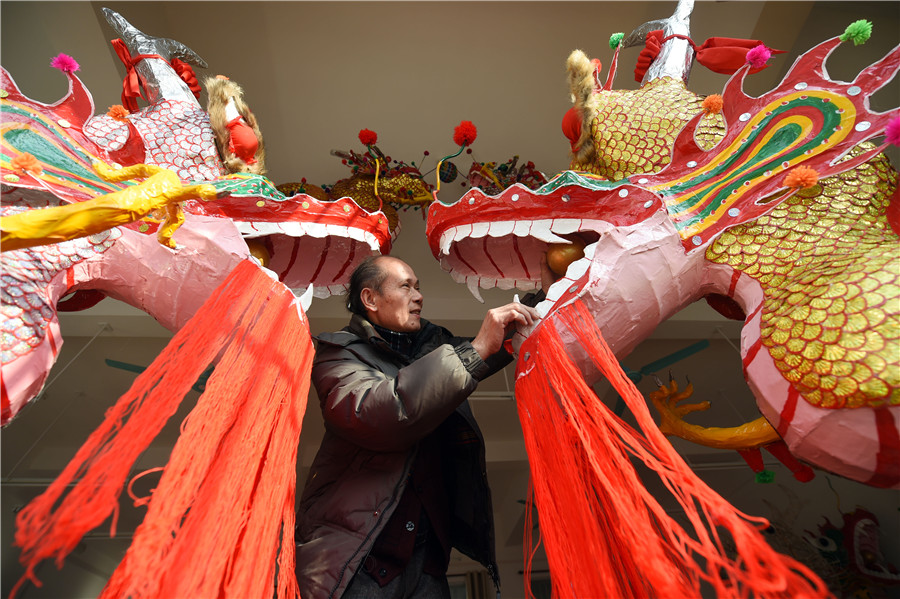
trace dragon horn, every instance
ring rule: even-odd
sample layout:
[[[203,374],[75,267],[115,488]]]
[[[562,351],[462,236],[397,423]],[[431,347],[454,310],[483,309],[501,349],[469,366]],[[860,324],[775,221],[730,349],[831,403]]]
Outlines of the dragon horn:
[[[642,86],[656,79],[666,76],[687,81],[689,77],[694,54],[693,45],[686,39],[676,38],[668,41],[663,45],[658,55],[648,69],[641,83]],[[650,21],[641,25],[623,38],[620,47],[625,48],[645,44],[647,33],[657,30],[663,30],[663,37],[674,35],[690,37],[690,17],[694,4],[694,0],[679,0],[673,15],[669,18]]]
[[[197,54],[183,43],[167,38],[163,38],[147,35],[132,25],[118,13],[108,8],[103,7],[102,10],[107,21],[111,27],[122,39],[130,51],[134,54],[158,54],[168,60],[176,58],[193,65],[203,68],[207,68],[207,63]]]

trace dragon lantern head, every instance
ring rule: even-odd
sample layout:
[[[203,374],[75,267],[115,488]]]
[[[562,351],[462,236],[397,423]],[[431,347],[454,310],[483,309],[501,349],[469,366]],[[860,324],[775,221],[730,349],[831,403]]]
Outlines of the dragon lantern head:
[[[479,288],[534,289],[540,284],[540,259],[553,244],[584,243],[584,257],[574,261],[537,308],[547,325],[565,334],[555,315],[571,303],[588,311],[615,355],[624,356],[666,320],[691,303],[712,295],[726,296],[730,314],[746,321],[741,349],[745,375],[761,410],[797,458],[874,486],[897,487],[900,476],[894,455],[900,380],[888,357],[897,351],[897,223],[897,175],[881,154],[889,125],[900,121],[900,107],[879,113],[870,109],[869,98],[892,79],[900,66],[900,46],[847,82],[830,80],[823,63],[847,37],[846,33],[821,43],[799,57],[776,88],[755,98],[743,93],[743,80],[756,68],[749,59],[727,82],[719,103],[703,102],[670,76],[653,79],[626,96],[599,84],[590,60],[576,60],[576,106],[584,109],[586,128],[574,139],[573,167],[534,191],[517,185],[492,196],[474,188],[452,205],[433,204],[428,213],[427,234],[433,254],[457,282],[465,282],[477,297]],[[575,337],[563,338],[588,383],[600,376]],[[835,452],[830,443],[854,427],[853,455]],[[834,314],[833,325],[819,320],[825,305]],[[842,281],[852,273],[861,281],[852,287]],[[831,372],[818,374],[835,361],[842,363]],[[847,297],[825,298],[847,288]]]
[[[880,549],[879,521],[874,514],[863,508],[857,508],[852,512],[842,514],[843,522],[839,527],[826,518],[824,523],[820,525],[817,532],[807,531],[805,539],[827,559],[842,569],[849,569],[857,583],[870,583],[882,586],[900,586],[900,571],[892,564],[886,561]]]
[[[698,135],[709,127],[711,117],[702,107],[699,97],[683,115],[684,127],[664,135],[667,150],[650,161],[621,159],[622,151],[616,148],[595,161],[592,169],[566,171],[535,191],[517,184],[492,197],[475,188],[451,205],[434,203],[429,210],[427,234],[433,254],[456,281],[466,283],[477,297],[477,287],[533,289],[539,285],[539,257],[553,243],[567,243],[573,234],[586,243],[586,257],[572,264],[566,277],[572,287],[592,267],[595,277],[615,276],[616,271],[591,259],[600,243],[607,251],[613,243],[619,252],[649,251],[652,246],[681,245],[680,256],[669,255],[665,260],[674,277],[682,277],[681,264],[702,257],[702,250],[728,227],[753,221],[796,193],[798,188],[786,185],[787,175],[799,165],[814,166],[820,178],[850,170],[877,155],[879,147],[850,156],[851,149],[879,134],[896,111],[876,113],[869,110],[867,98],[887,82],[880,72],[897,60],[899,49],[863,71],[854,82],[842,83],[829,80],[821,64],[841,41],[834,37],[800,57],[778,87],[758,98],[751,98],[742,91],[742,83],[751,66],[745,66],[729,81],[723,93],[723,109],[715,117],[722,120],[718,140],[711,148]],[[628,135],[638,140],[651,140],[659,129],[655,121],[639,121],[618,132],[618,138]],[[655,93],[656,79],[634,94],[635,100]],[[584,105],[598,107],[592,98],[605,94],[606,90],[594,88]],[[661,273],[648,273],[648,293],[661,286],[650,281]],[[605,164],[611,166],[613,177],[595,173]],[[613,125],[605,123],[605,132],[617,136]],[[610,251],[603,252],[604,260],[609,261]]]

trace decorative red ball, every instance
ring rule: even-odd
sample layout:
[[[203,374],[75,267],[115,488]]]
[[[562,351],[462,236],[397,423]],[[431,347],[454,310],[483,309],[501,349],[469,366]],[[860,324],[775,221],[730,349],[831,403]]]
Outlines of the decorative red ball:
[[[377,135],[375,132],[368,129],[362,129],[359,133],[359,139],[362,144],[366,146],[374,145],[377,141]]]
[[[474,124],[470,121],[462,121],[454,130],[454,135],[453,139],[456,144],[462,146],[467,146],[474,142],[477,136],[477,130]]]

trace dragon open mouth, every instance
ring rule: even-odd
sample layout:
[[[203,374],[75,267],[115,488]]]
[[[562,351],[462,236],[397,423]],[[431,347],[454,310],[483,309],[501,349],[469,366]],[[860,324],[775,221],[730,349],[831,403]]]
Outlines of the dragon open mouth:
[[[345,292],[350,275],[357,264],[372,253],[386,254],[390,251],[392,236],[385,214],[378,212],[370,213],[348,198],[324,202],[303,193],[287,198],[274,189],[260,191],[259,185],[267,180],[254,176],[234,175],[221,186],[224,193],[221,198],[211,202],[192,201],[185,204],[185,211],[232,219],[247,243],[263,249],[268,258],[267,267],[276,273],[281,281],[296,292],[302,292],[312,283],[315,297],[324,298]],[[247,193],[258,201],[248,201]]]
[[[631,185],[626,179],[615,183],[567,171],[535,191],[516,184],[496,196],[487,196],[478,189],[472,189],[451,206],[434,202],[429,211],[426,235],[433,254],[457,282],[464,283],[480,301],[479,288],[491,288],[531,290],[541,286],[540,260],[552,243],[570,243],[577,236],[585,245],[585,256],[569,265],[566,276],[556,285],[561,288],[567,283],[579,279],[588,269],[596,242],[610,229],[639,223],[663,207],[659,197],[648,190]],[[551,289],[550,297],[559,297],[557,290]]]
[[[873,516],[866,515],[859,517],[852,529],[853,541],[853,561],[859,570],[866,576],[883,584],[895,585],[900,584],[900,572],[893,565],[886,562],[880,549],[879,536],[879,527],[877,519]]]

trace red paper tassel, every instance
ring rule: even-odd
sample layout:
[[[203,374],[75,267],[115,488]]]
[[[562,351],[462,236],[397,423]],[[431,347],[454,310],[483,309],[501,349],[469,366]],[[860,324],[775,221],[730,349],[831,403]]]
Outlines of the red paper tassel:
[[[515,391],[532,473],[534,496],[551,573],[554,596],[622,598],[663,597],[700,597],[703,586],[717,598],[746,597],[829,597],[826,586],[804,565],[771,549],[757,529],[766,527],[766,520],[742,514],[702,482],[683,461],[655,425],[643,397],[625,375],[583,304],[576,302],[562,308],[532,334],[521,347]],[[630,408],[644,434],[628,425],[601,402],[570,359],[554,324],[568,328],[567,334],[580,343]],[[669,516],[643,483],[631,460],[637,456],[657,475],[682,506],[690,532]],[[728,556],[722,537],[730,538],[738,555]]]
[[[306,402],[313,349],[306,323],[300,319],[291,291],[271,279],[249,261],[240,264],[146,371],[142,373],[56,481],[18,515],[16,543],[24,548],[21,559],[31,580],[38,561],[54,555],[59,565],[86,532],[99,524],[116,509],[119,495],[135,459],[147,447],[207,365],[221,356],[204,392],[188,418],[129,550],[104,590],[102,597],[272,597],[274,583],[278,597],[296,597],[298,593],[294,570],[294,502],[296,449]],[[61,498],[67,484],[77,476],[81,479]]]

